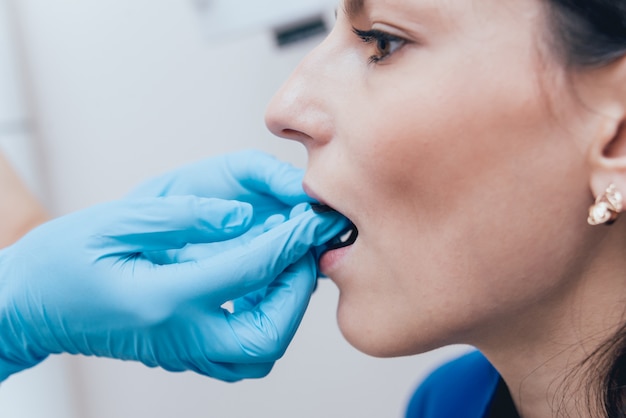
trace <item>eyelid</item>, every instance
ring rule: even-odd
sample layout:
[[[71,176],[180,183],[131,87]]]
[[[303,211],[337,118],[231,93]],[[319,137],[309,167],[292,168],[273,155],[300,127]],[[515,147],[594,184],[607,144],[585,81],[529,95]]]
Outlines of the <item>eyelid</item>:
[[[382,30],[377,29],[365,30],[361,30],[355,27],[352,28],[353,33],[363,40],[366,43],[382,39],[392,41],[400,41],[407,44],[413,42],[408,39]]]
[[[368,43],[372,43],[376,41],[384,40],[390,42],[400,42],[403,44],[398,49],[402,48],[402,47],[412,42],[405,38],[380,30],[376,29],[366,30],[361,30],[355,27],[352,28],[355,35],[359,37],[363,42]],[[397,51],[394,51],[381,57],[374,55],[370,57],[370,62],[375,63],[379,62],[387,58],[395,53]]]

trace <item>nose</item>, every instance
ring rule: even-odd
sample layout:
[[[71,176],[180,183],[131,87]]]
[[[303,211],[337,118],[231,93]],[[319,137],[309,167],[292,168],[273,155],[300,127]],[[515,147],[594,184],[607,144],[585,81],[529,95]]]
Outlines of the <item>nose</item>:
[[[330,109],[332,84],[330,57],[328,49],[328,37],[323,43],[306,56],[286,82],[273,97],[267,109],[265,120],[268,128],[274,135],[303,143],[307,148],[327,142],[332,138],[333,127]]]

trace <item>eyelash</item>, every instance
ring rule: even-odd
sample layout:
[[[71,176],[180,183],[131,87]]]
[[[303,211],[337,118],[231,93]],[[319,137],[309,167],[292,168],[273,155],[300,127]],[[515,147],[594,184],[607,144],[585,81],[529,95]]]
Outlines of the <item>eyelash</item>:
[[[363,31],[353,27],[353,32],[364,42],[368,44],[376,44],[375,47],[379,53],[371,56],[369,59],[369,63],[374,64],[381,62],[389,57],[398,50],[402,48],[408,41],[404,39],[379,30],[373,30]],[[390,47],[390,51],[383,51],[388,48],[381,47],[381,42]],[[391,48],[392,43],[401,43],[395,48]]]

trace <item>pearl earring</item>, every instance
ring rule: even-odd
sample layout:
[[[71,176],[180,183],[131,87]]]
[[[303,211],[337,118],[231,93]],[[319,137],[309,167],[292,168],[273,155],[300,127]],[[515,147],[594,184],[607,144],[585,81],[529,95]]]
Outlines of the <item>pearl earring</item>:
[[[588,222],[590,225],[611,224],[616,220],[623,208],[623,197],[614,184],[611,184],[606,190],[605,192],[597,197],[595,203],[590,207],[589,212]]]

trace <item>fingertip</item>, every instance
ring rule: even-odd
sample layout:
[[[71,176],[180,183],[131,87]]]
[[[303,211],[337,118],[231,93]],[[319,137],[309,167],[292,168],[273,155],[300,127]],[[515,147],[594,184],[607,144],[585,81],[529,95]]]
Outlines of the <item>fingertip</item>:
[[[226,220],[225,230],[234,229],[240,231],[246,231],[253,225],[254,209],[250,203],[235,201],[233,201],[232,219]]]
[[[265,232],[266,232],[272,229],[285,222],[286,218],[284,215],[280,214],[274,214],[267,218],[263,225],[264,231]]]
[[[253,205],[247,202],[237,201],[232,201],[235,207],[235,210],[238,211],[238,216],[246,223],[250,223],[254,215],[254,209]]]
[[[253,225],[254,211],[254,207],[250,203],[244,202],[238,202],[238,215],[240,223],[239,227],[244,230],[248,230]]]
[[[300,215],[311,209],[311,205],[308,203],[300,203],[295,206],[291,209],[289,217],[290,219]]]
[[[212,234],[216,233],[226,238],[235,235],[239,235],[249,230],[252,225],[254,209],[249,203],[232,200],[225,200],[213,198],[198,198],[197,208],[197,212],[193,215],[199,220],[206,231]]]

